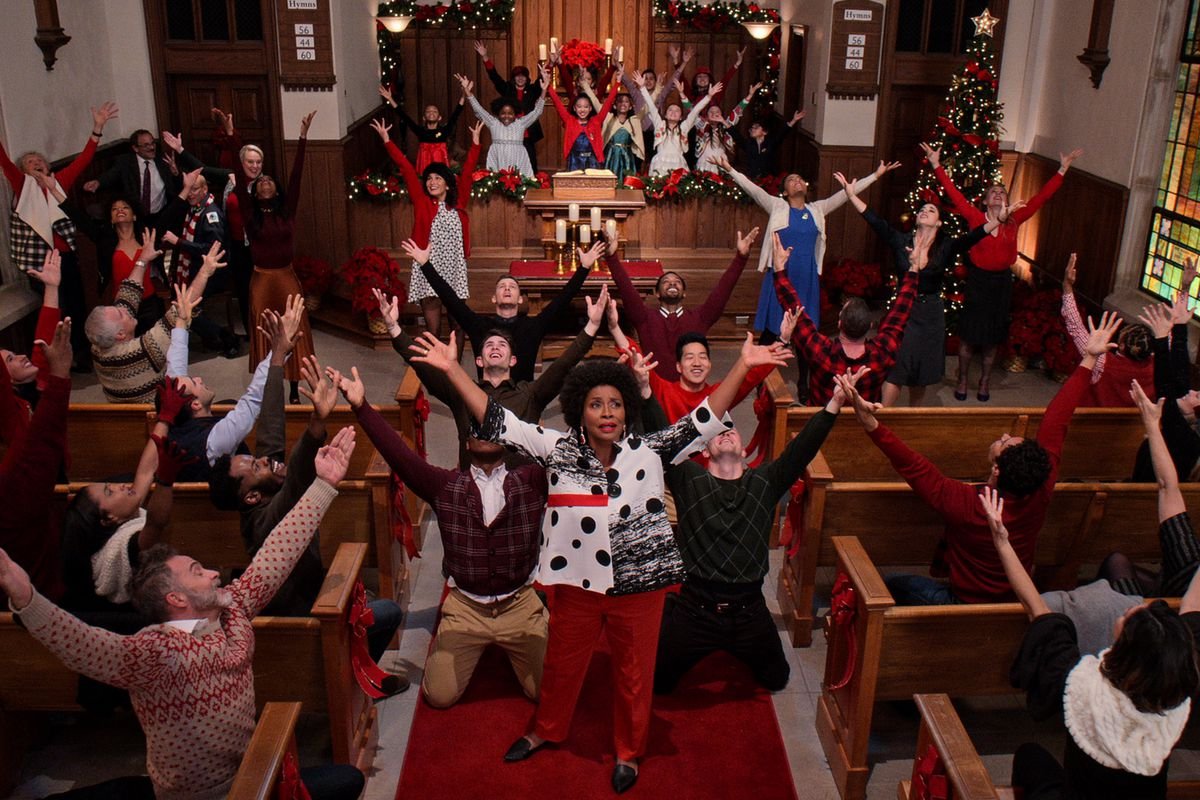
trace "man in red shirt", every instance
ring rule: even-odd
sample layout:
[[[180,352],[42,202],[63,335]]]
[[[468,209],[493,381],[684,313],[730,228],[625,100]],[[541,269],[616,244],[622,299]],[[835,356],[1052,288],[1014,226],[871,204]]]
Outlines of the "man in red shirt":
[[[889,458],[897,472],[945,521],[946,562],[949,568],[949,583],[922,575],[891,575],[884,582],[899,605],[934,605],[1012,601],[1012,590],[993,544],[987,516],[978,497],[982,486],[948,479],[925,457],[910,449],[872,414],[880,405],[866,401],[840,376],[839,382],[852,400],[859,420],[875,445]],[[1098,328],[1089,321],[1089,338],[1082,362],[1048,406],[1035,441],[1004,434],[989,447],[990,473],[984,485],[998,490],[1004,499],[1004,519],[1012,544],[1026,570],[1031,570],[1037,538],[1054,490],[1063,442],[1074,410],[1089,388],[1091,371],[1097,357],[1111,350],[1110,340],[1122,322],[1117,315],[1105,313]]]

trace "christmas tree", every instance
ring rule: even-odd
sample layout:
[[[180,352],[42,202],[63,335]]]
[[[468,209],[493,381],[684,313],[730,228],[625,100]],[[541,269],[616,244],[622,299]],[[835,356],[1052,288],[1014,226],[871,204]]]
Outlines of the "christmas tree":
[[[966,199],[974,204],[979,204],[986,189],[1002,180],[999,147],[1000,122],[1003,118],[1002,106],[997,99],[998,78],[995,71],[995,55],[992,45],[992,29],[999,20],[986,10],[978,17],[972,18],[976,33],[966,53],[966,63],[953,79],[945,104],[946,110],[937,120],[934,130],[927,141],[935,149],[941,149],[941,164]],[[947,205],[939,182],[932,168],[925,162],[906,201],[914,215],[921,205],[931,202],[943,207]],[[965,268],[960,265],[946,276],[943,294],[947,309],[946,323],[948,333],[956,332],[958,313],[962,308]],[[943,212],[944,229],[949,236],[956,236],[967,232],[964,219]]]

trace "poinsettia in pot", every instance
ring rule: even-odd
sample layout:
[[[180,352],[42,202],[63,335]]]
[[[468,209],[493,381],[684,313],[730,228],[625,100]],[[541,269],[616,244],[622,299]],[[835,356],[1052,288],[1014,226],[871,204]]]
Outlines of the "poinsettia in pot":
[[[407,302],[407,289],[400,277],[400,265],[387,251],[374,247],[366,247],[358,249],[341,268],[341,275],[351,287],[351,301],[354,310],[364,312],[367,316],[369,329],[373,334],[382,335],[387,334],[387,328],[378,311],[378,304],[371,290],[378,289],[386,294],[398,296],[401,307]]]
[[[293,263],[293,267],[301,284],[305,300],[305,307],[311,313],[317,311],[320,307],[323,297],[332,287],[335,274],[329,262],[322,259],[302,256],[296,258]]]

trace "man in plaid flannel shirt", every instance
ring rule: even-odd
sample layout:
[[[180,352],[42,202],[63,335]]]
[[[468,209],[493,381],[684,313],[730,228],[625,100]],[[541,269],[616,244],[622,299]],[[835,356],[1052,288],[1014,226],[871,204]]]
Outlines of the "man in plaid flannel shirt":
[[[366,399],[364,386],[355,367],[351,376],[337,376],[342,392],[372,443],[398,477],[435,511],[444,549],[442,569],[450,588],[442,604],[434,645],[426,661],[422,689],[428,704],[441,709],[455,704],[466,689],[483,651],[493,642],[505,650],[524,694],[536,701],[540,688],[548,631],[548,613],[532,585],[532,575],[537,564],[548,489],[545,468],[533,462],[507,469],[504,446],[474,438],[468,439],[469,466],[456,469],[438,468],[412,449]]]
[[[797,317],[792,340],[800,357],[809,367],[809,405],[824,405],[833,395],[833,377],[863,366],[869,370],[858,383],[859,393],[869,401],[878,402],[881,398],[882,384],[895,360],[916,294],[918,273],[925,263],[917,258],[903,278],[895,301],[881,322],[876,337],[867,339],[871,326],[871,313],[861,298],[850,298],[844,303],[839,316],[838,337],[832,339],[820,333],[802,307],[797,293],[787,277],[786,264],[792,248],[783,248],[775,233],[773,263],[776,294],[786,313]]]

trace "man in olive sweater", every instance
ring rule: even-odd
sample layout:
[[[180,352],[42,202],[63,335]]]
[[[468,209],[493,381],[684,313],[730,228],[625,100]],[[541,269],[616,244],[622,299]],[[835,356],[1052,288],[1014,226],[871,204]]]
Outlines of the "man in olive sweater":
[[[709,440],[706,447],[709,458],[707,468],[689,459],[669,468],[665,474],[679,511],[677,538],[687,574],[681,591],[667,600],[659,639],[655,676],[655,693],[670,693],[689,670],[712,651],[725,650],[746,664],[759,684],[772,692],[785,688],[790,671],[779,636],[762,594],[762,581],[768,571],[770,531],[777,503],[800,477],[830,431],[845,400],[840,388],[775,460],[750,469],[743,465],[743,442],[735,427]],[[660,411],[652,411],[645,421],[665,427],[665,419],[653,419]],[[855,383],[867,372],[864,368],[850,377]]]

